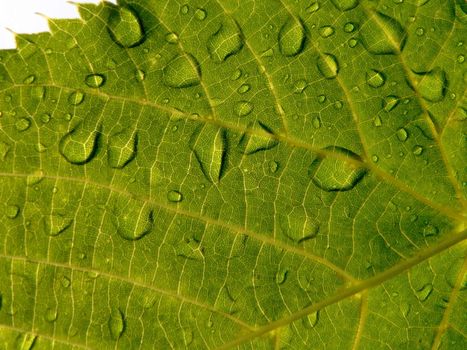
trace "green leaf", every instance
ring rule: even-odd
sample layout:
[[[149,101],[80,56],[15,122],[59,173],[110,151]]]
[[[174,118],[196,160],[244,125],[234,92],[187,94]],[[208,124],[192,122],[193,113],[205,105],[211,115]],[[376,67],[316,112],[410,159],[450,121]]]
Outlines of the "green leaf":
[[[133,0],[116,4],[79,5],[81,20],[49,20],[51,33],[17,36],[18,50],[0,51],[0,347],[7,349],[70,349],[75,348],[172,349],[465,349],[467,345],[466,292],[467,159],[465,69],[466,7],[462,0],[313,1],[273,0],[238,1],[218,0],[177,2]]]

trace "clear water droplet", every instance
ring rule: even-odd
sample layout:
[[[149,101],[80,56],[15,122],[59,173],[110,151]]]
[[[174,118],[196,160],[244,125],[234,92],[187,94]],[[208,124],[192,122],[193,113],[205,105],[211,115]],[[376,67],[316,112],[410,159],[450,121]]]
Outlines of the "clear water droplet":
[[[315,1],[309,5],[306,9],[306,12],[310,14],[314,13],[320,9],[320,5],[318,1]]]
[[[400,102],[400,98],[398,96],[394,95],[388,95],[383,99],[382,104],[384,111],[389,112],[393,110],[399,103]]]
[[[44,172],[40,169],[38,169],[31,174],[27,176],[26,182],[28,186],[33,186],[39,183],[43,180],[45,176]]]
[[[355,24],[351,22],[347,22],[344,26],[344,32],[349,33],[353,32],[355,29]]]
[[[337,59],[334,55],[327,53],[325,53],[318,57],[317,62],[317,67],[320,73],[327,79],[332,79],[336,77],[339,71],[339,65]]]
[[[276,284],[281,285],[285,283],[287,279],[288,271],[287,269],[280,269],[280,270],[276,272],[275,280]]]
[[[425,32],[423,28],[422,27],[418,27],[416,30],[417,37],[418,36],[423,36]]]
[[[350,48],[354,48],[358,43],[358,40],[354,38],[351,38],[350,40],[349,38],[348,45]]]
[[[5,215],[10,219],[14,219],[17,217],[18,217],[20,210],[19,206],[15,205],[8,205],[6,209]]]
[[[25,131],[29,129],[31,125],[31,120],[28,118],[19,118],[15,123],[15,129],[21,132]]]
[[[47,148],[43,143],[39,143],[35,145],[35,148],[38,153],[44,153],[47,149]]]
[[[309,170],[314,184],[321,189],[328,192],[335,191],[347,191],[353,189],[363,178],[368,171],[355,163],[357,162],[361,162],[361,158],[356,154],[349,150],[341,147],[333,146],[329,146],[324,149],[325,151],[334,153],[339,157],[334,157],[330,155],[320,156],[312,163]]]
[[[419,145],[415,145],[412,150],[412,153],[417,156],[421,155],[422,154],[424,149],[423,148],[423,147]]]
[[[339,110],[342,109],[343,105],[343,102],[341,101],[336,101],[334,104],[335,108]]]
[[[315,129],[319,129],[321,126],[321,120],[319,116],[315,116],[312,121],[312,124]]]
[[[165,36],[166,43],[167,42],[171,44],[177,44],[179,41],[179,37],[177,33],[173,32],[169,33]]]
[[[328,25],[326,25],[319,28],[318,31],[321,37],[326,38],[330,37],[331,36],[335,33],[335,31],[333,27]]]
[[[70,287],[71,283],[71,282],[70,278],[66,277],[67,276],[62,276],[61,280],[60,281],[61,285],[65,288],[66,288]]]
[[[242,71],[240,69],[236,69],[232,74],[230,78],[233,81],[235,81],[239,79],[242,75]]]
[[[23,82],[25,84],[31,84],[35,81],[36,77],[35,75],[30,75],[24,79]]]
[[[45,113],[41,115],[40,118],[41,122],[45,124],[49,122],[51,118],[50,114]]]
[[[229,57],[239,52],[242,48],[244,44],[243,36],[241,32],[240,28],[236,22],[232,20],[226,20],[221,24],[220,28],[209,37],[207,43],[207,49],[210,56],[213,60],[219,63],[225,61]]]
[[[240,117],[244,117],[248,115],[252,112],[254,108],[253,104],[247,101],[240,101],[236,103],[235,102],[233,110],[235,114]]]
[[[384,85],[386,80],[386,79],[383,73],[377,70],[373,69],[366,73],[366,81],[369,86],[373,88],[378,88]]]
[[[399,141],[404,142],[408,139],[409,135],[406,129],[404,128],[399,128],[396,133],[397,137]]]
[[[428,72],[421,74],[416,74],[420,79],[418,84],[417,89],[421,96],[426,100],[432,102],[438,102],[444,99],[446,93],[447,83],[447,79],[446,74],[443,70],[437,67],[432,70]]]
[[[108,162],[111,167],[117,169],[122,169],[133,160],[136,156],[137,152],[138,138],[138,133],[135,131],[125,130],[110,136],[108,146]]]
[[[332,2],[336,7],[338,9],[342,11],[347,11],[352,9],[358,6],[359,2],[359,0],[331,0]]]
[[[305,80],[301,79],[302,80],[297,80],[294,84],[294,93],[299,94],[303,92],[304,90],[308,85],[308,84]]]
[[[69,162],[76,165],[82,165],[92,160],[97,153],[100,133],[99,127],[98,130],[85,127],[84,123],[80,123],[69,132],[62,137],[59,143],[59,153]]]
[[[461,54],[460,53],[457,57],[457,62],[460,63],[464,63],[465,59],[465,56]]]
[[[275,161],[271,160],[270,162],[269,160],[268,167],[270,172],[272,173],[276,173],[279,167],[279,163]]]
[[[239,94],[243,94],[249,91],[251,87],[250,86],[249,84],[242,84],[237,90],[237,91]]]
[[[199,8],[195,10],[194,15],[197,20],[202,21],[207,17],[207,12],[203,9]]]
[[[53,322],[57,320],[58,314],[57,310],[53,308],[48,308],[46,311],[45,315],[44,317],[47,322]]]
[[[186,4],[182,6],[180,10],[181,14],[185,15],[188,14],[189,10],[189,6]]]
[[[319,320],[319,311],[316,311],[309,314],[308,314],[306,318],[304,318],[305,322],[305,326],[308,328],[314,328],[317,324]]]
[[[55,237],[61,234],[71,227],[73,220],[72,218],[68,218],[60,214],[52,214],[43,218],[43,227],[45,234]]]
[[[129,241],[136,241],[141,239],[152,231],[154,223],[154,212],[147,202],[142,202],[132,198],[125,198],[115,202],[113,212],[111,218],[118,235],[122,238]]]
[[[199,64],[195,57],[190,54],[186,53],[185,54],[177,56],[168,63],[163,70],[163,80],[166,85],[170,87],[177,88],[183,88],[195,86],[200,83],[201,76],[201,72]]]
[[[272,130],[265,125],[261,122],[256,122],[249,126],[248,131],[243,134],[238,144],[241,149],[243,149],[243,153],[247,155],[254,154],[261,151],[269,150],[277,146],[278,142],[276,139],[272,138],[273,134]]]
[[[2,141],[0,141],[0,160],[5,160],[8,154],[9,153],[11,148],[10,145]]]
[[[374,163],[377,163],[379,160],[379,158],[375,153],[371,158]]]
[[[323,103],[326,101],[326,96],[321,94],[322,95],[318,95],[318,102],[322,104]]]
[[[439,232],[438,228],[435,226],[431,224],[427,224],[423,229],[423,236],[425,237],[434,236],[438,234]]]
[[[145,72],[143,70],[139,69],[137,69],[135,73],[135,76],[136,80],[141,82],[144,81],[145,77]]]
[[[112,339],[117,340],[120,338],[124,331],[126,326],[126,323],[125,318],[123,313],[120,309],[116,308],[113,308],[110,315],[108,322],[109,331],[112,338]]]
[[[23,333],[25,334],[20,334],[16,337],[15,342],[15,346],[13,347],[17,350],[31,350],[35,346],[38,336],[34,334],[30,333]]]
[[[306,37],[306,33],[304,25],[301,19],[297,17],[289,17],[287,21],[284,23],[279,32],[279,37],[278,39],[280,52],[287,57],[292,57],[297,55],[302,52],[305,46]]]
[[[176,190],[172,190],[167,193],[167,199],[171,202],[180,202],[183,200],[183,196],[182,193]]]
[[[72,105],[77,106],[75,105],[79,105],[83,102],[85,95],[84,97],[84,93],[78,90],[71,93],[68,98],[68,102]]]
[[[429,284],[426,284],[416,291],[416,295],[418,299],[422,302],[426,301],[432,292],[433,290],[433,286],[431,283],[427,283]]]
[[[108,31],[111,37],[116,44],[122,47],[129,48],[137,46],[143,42],[145,38],[144,31],[141,21],[136,13],[130,8],[122,6],[112,7],[109,13],[107,24]]]
[[[89,87],[94,88],[98,88],[102,86],[105,82],[105,76],[101,74],[90,74],[86,76],[85,80],[85,84]]]

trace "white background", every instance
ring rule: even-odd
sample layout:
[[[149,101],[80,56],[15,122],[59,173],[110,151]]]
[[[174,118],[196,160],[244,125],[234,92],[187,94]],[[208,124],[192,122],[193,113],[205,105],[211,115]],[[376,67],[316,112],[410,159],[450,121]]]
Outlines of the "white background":
[[[0,49],[11,48],[16,48],[14,33],[32,33],[50,31],[47,22],[47,18],[78,18],[79,14],[76,7],[73,3],[99,3],[101,0],[74,0],[73,2],[68,0],[0,0]],[[114,3],[116,3],[116,0],[105,0]]]

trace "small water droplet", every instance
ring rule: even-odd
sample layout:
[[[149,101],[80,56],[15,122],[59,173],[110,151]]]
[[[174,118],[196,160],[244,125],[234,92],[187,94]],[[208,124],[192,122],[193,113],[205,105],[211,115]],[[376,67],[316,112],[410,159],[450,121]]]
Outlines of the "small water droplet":
[[[247,101],[240,101],[236,103],[235,102],[234,108],[234,110],[233,108],[235,114],[240,117],[244,117],[248,115],[252,112],[254,107],[253,104]]]
[[[334,103],[334,107],[339,110],[342,109],[343,105],[342,101],[337,101]]]
[[[36,99],[42,99],[44,98],[46,94],[46,90],[45,87],[41,86],[35,86],[31,88],[31,96]]]
[[[342,11],[346,11],[350,10],[354,8],[359,5],[359,0],[331,0],[333,4],[334,4],[336,8]]]
[[[308,85],[306,81],[302,79],[303,80],[299,80],[294,83],[294,93],[299,94],[303,92],[303,91],[307,86]]]
[[[24,79],[23,82],[25,84],[31,84],[35,81],[36,77],[35,75],[30,75]]]
[[[15,123],[15,129],[21,132],[28,130],[31,124],[31,120],[28,118],[19,118]]]
[[[321,94],[321,95],[318,96],[318,102],[322,104],[323,103],[326,101],[326,96]]]
[[[373,69],[366,73],[366,81],[369,86],[374,88],[378,88],[384,85],[386,80],[386,79],[383,73],[377,70]]]
[[[40,120],[45,124],[49,122],[51,118],[50,114],[45,113],[41,115]]]
[[[202,21],[207,17],[207,12],[203,9],[199,8],[195,10],[194,15],[197,20]]]
[[[416,30],[417,37],[418,36],[423,36],[424,34],[424,29],[422,27],[418,27]]]
[[[47,149],[47,148],[43,143],[39,143],[35,145],[35,148],[38,153],[42,153],[46,151]]]
[[[308,12],[310,14],[314,13],[320,9],[320,5],[318,1],[314,1],[316,2],[311,3],[311,5],[306,8],[306,12]]]
[[[278,145],[278,141],[272,138],[273,133],[271,129],[261,122],[255,122],[249,126],[249,132],[245,132],[242,136],[238,144],[241,149],[243,149],[243,153],[249,155],[254,154],[258,152],[268,150],[273,148]]]
[[[84,93],[78,90],[71,93],[68,98],[68,101],[70,104],[75,106],[80,104],[83,102],[85,95],[84,97]]]
[[[457,62],[460,63],[464,63],[465,59],[465,56],[461,54],[457,56]]]
[[[242,75],[242,71],[240,69],[236,69],[232,74],[230,78],[233,81],[235,81],[239,79]]]
[[[394,95],[388,95],[383,99],[382,106],[385,111],[388,112],[392,111],[399,103],[400,102],[400,98],[398,96]]]
[[[67,288],[71,285],[71,281],[68,277],[64,276],[63,275],[60,281],[61,285],[65,288]]]
[[[249,84],[242,84],[237,90],[237,91],[239,94],[243,94],[249,91],[251,87],[250,86]]]
[[[276,284],[281,285],[285,283],[287,279],[288,271],[287,269],[281,269],[276,273],[275,280]]]
[[[349,38],[348,45],[350,48],[354,48],[358,43],[358,40],[354,38],[351,38],[350,40]]]
[[[183,196],[182,193],[176,190],[172,190],[167,193],[167,199],[171,202],[180,202],[183,200]]]
[[[60,214],[52,214],[43,218],[43,228],[45,233],[50,236],[57,236],[64,232],[71,226],[73,222],[73,218],[68,218]]]
[[[301,19],[295,16],[293,17],[289,17],[287,21],[284,23],[279,32],[279,37],[278,39],[280,52],[287,57],[292,57],[297,55],[303,51],[305,45],[306,39],[306,33],[304,25]]]
[[[363,168],[354,163],[362,160],[358,155],[347,149],[335,146],[328,146],[324,150],[336,153],[340,157],[334,157],[330,155],[320,156],[311,164],[309,172],[312,176],[313,183],[321,189],[328,192],[335,191],[347,191],[353,189],[363,178],[367,172],[365,168]],[[343,159],[347,157],[348,161]]]
[[[69,132],[62,137],[59,143],[59,150],[61,155],[69,162],[76,165],[81,165],[90,161],[97,154],[99,140],[100,130],[93,129],[84,127],[84,123],[80,123]]]
[[[270,172],[272,173],[276,173],[279,167],[279,163],[275,161],[271,160],[270,162],[269,160],[268,167]]]
[[[399,128],[396,133],[397,137],[400,140],[398,141],[404,142],[408,139],[409,135],[406,129],[404,128]]]
[[[419,145],[415,145],[412,150],[413,154],[417,156],[418,156],[422,154],[424,149],[423,148],[423,147]]]
[[[20,210],[19,206],[15,205],[8,205],[5,212],[6,216],[10,219],[15,219],[19,214]]]
[[[163,70],[163,79],[165,84],[170,87],[177,88],[183,88],[195,86],[200,83],[201,73],[200,67],[198,62],[195,57],[190,54],[186,53],[185,54],[177,56],[168,63]]]
[[[175,44],[179,42],[179,37],[177,33],[173,32],[169,33],[165,36],[166,43],[167,42],[171,44]]]
[[[379,159],[379,157],[375,154],[373,155],[372,156],[372,161],[375,163],[377,163]]]
[[[327,38],[333,35],[335,32],[334,28],[331,26],[327,25],[319,28],[318,31],[321,37],[326,38]]]
[[[26,182],[28,186],[33,186],[39,183],[43,180],[45,176],[44,172],[40,169],[38,169],[31,174],[27,176]]]
[[[305,322],[305,326],[309,328],[314,328],[317,324],[319,320],[319,311],[315,311],[314,313],[308,314],[306,318],[304,318]]]
[[[353,32],[355,29],[355,24],[351,22],[347,22],[344,26],[344,32],[349,33]]]
[[[209,37],[207,43],[207,47],[210,58],[219,63],[225,61],[229,57],[239,52],[242,48],[244,44],[243,36],[240,29],[238,25],[235,21],[231,20],[226,20],[221,24],[220,28]]]
[[[111,337],[115,340],[118,340],[121,336],[125,329],[126,323],[125,318],[123,313],[120,309],[116,308],[113,308],[112,310],[108,321],[108,325]]]
[[[416,74],[420,79],[418,84],[417,89],[421,96],[426,100],[432,102],[438,102],[444,99],[446,93],[447,83],[446,73],[440,68],[437,67],[432,70],[428,72],[421,74]]]
[[[85,80],[85,84],[89,87],[94,88],[98,88],[102,86],[105,82],[105,76],[101,74],[90,74],[86,76]]]
[[[189,10],[189,6],[186,4],[182,6],[180,10],[181,14],[185,15],[188,14]]]
[[[327,53],[323,53],[325,54],[320,55],[317,60],[317,67],[320,73],[327,79],[332,79],[336,77],[339,71],[339,65],[337,59],[334,55]]]
[[[113,224],[116,229],[118,235],[122,238],[129,241],[138,241],[151,232],[154,224],[154,213],[152,208],[145,202],[142,203],[135,199],[126,199],[114,203],[113,215],[111,217]]]
[[[44,317],[47,322],[52,322],[56,321],[56,320],[58,316],[57,310],[53,308],[48,308],[46,311],[45,315]]]
[[[437,235],[439,232],[438,228],[435,226],[431,224],[427,224],[423,229],[423,235],[424,237],[433,236]]]
[[[404,317],[407,317],[410,312],[411,306],[409,303],[404,302],[400,304],[399,308]]]
[[[143,42],[145,38],[142,24],[137,14],[130,8],[122,6],[112,7],[110,11],[107,23],[107,27],[110,35],[116,44],[122,47],[129,48],[137,46]]]
[[[432,292],[433,290],[433,286],[431,283],[427,283],[429,284],[426,284],[416,291],[417,298],[422,302],[426,301]]]
[[[135,76],[136,80],[141,82],[142,81],[145,79],[145,72],[143,70],[139,69],[137,69],[135,73]]]
[[[319,116],[315,116],[312,121],[312,124],[315,129],[319,129],[321,126],[321,120]]]
[[[124,131],[117,133],[113,135],[109,138],[108,149],[108,162],[111,167],[117,169],[122,169],[133,160],[136,156],[137,152],[138,138],[138,134],[136,131],[124,130]]]

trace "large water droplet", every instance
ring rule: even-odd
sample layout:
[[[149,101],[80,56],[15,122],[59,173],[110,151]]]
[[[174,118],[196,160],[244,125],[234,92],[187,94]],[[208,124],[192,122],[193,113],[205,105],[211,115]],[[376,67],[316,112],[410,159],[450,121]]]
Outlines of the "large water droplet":
[[[80,123],[68,133],[61,138],[59,145],[59,150],[62,156],[69,162],[73,164],[80,165],[87,163],[96,155],[98,148],[100,132],[99,128],[93,130],[84,126],[84,123]]]
[[[313,183],[320,188],[326,191],[347,191],[353,189],[363,178],[368,171],[354,162],[361,162],[361,159],[358,155],[347,149],[336,146],[330,146],[323,149],[329,152],[334,152],[336,156],[326,155],[328,156],[320,156],[312,163],[309,171],[312,176]]]
[[[214,183],[218,182],[221,178],[225,170],[227,149],[228,149],[227,136],[225,130],[219,128],[212,125],[206,125],[198,129],[192,134],[191,143],[191,147],[203,173],[208,180]]]
[[[170,87],[179,88],[184,88],[198,85],[200,82],[201,72],[199,64],[195,57],[190,54],[186,53],[185,54],[177,56],[170,61],[166,66],[163,71],[163,79],[165,84]]]
[[[182,193],[176,190],[170,190],[167,194],[167,199],[171,202],[180,202],[183,200],[183,196]]]
[[[383,100],[382,105],[383,109],[387,112],[389,112],[395,108],[399,103],[400,102],[400,98],[398,96],[394,95],[387,95]]]
[[[66,231],[73,223],[73,219],[67,217],[60,214],[55,213],[47,216],[43,218],[43,228],[45,233],[50,236],[57,236]]]
[[[115,42],[120,46],[128,48],[137,46],[143,42],[145,37],[143,27],[139,18],[133,10],[127,7],[118,6],[120,7],[112,7],[109,14],[107,25],[110,35]]]
[[[108,149],[108,162],[111,168],[121,169],[124,167],[134,159],[137,153],[138,135],[136,131],[130,131],[126,130],[119,133],[113,135],[109,138]]]
[[[336,7],[338,9],[342,11],[346,11],[350,10],[354,8],[359,5],[359,0],[332,0],[332,2]]]
[[[84,99],[84,96],[83,92],[79,91],[75,91],[71,93],[68,98],[68,102],[72,105],[76,106],[82,103]]]
[[[317,62],[317,67],[320,73],[327,79],[332,79],[336,77],[339,71],[339,65],[337,59],[334,55],[326,53],[325,53],[318,57]]]
[[[374,88],[378,88],[384,85],[386,79],[384,75],[384,74],[379,71],[372,69],[366,73],[366,81],[369,86]]]
[[[95,88],[101,87],[105,82],[105,76],[102,74],[88,74],[85,79],[85,83],[88,87]]]
[[[379,55],[384,54],[397,54],[403,49],[405,42],[406,34],[403,28],[399,22],[393,18],[379,12],[373,12],[370,16],[368,21],[363,24],[360,30],[363,40],[363,42],[367,50],[371,53]]]
[[[113,210],[112,220],[117,232],[123,239],[131,241],[139,240],[151,232],[154,222],[154,216],[153,209],[146,202],[142,202],[132,198],[123,199],[118,201]]]
[[[126,324],[125,319],[123,312],[119,309],[117,308],[113,308],[112,310],[108,321],[108,325],[111,337],[115,340],[118,340],[121,336],[125,329]]]
[[[440,68],[437,67],[432,70],[426,73],[416,74],[420,79],[418,84],[417,89],[420,95],[426,100],[432,102],[438,102],[444,99],[446,93],[447,83],[446,73]]]
[[[244,40],[240,28],[236,22],[232,20],[225,20],[222,24],[218,30],[210,36],[207,42],[207,48],[210,56],[214,61],[219,62],[223,62],[229,57],[239,52],[242,48],[244,44]]]
[[[433,286],[431,283],[427,283],[429,284],[426,284],[416,291],[417,298],[421,301],[423,302],[426,301],[432,292],[433,290]]]
[[[290,17],[284,24],[281,28],[279,32],[279,37],[278,39],[280,52],[285,56],[291,57],[296,55],[303,51],[305,45],[306,37],[306,30],[303,23],[301,19],[297,17]]]
[[[274,148],[279,142],[273,138],[273,133],[271,129],[261,122],[256,122],[250,126],[245,134],[243,134],[239,142],[239,147],[243,149],[243,153],[249,155],[262,151],[268,150]]]
[[[399,128],[396,133],[397,137],[400,140],[398,141],[404,142],[408,139],[409,135],[406,129],[404,128]]]

